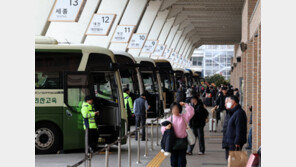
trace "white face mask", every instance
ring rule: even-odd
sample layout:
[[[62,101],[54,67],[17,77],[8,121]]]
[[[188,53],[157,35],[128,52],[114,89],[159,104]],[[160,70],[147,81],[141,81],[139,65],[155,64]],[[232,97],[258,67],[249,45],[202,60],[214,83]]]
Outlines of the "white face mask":
[[[229,109],[232,107],[232,103],[231,102],[227,102],[226,104],[226,108]]]

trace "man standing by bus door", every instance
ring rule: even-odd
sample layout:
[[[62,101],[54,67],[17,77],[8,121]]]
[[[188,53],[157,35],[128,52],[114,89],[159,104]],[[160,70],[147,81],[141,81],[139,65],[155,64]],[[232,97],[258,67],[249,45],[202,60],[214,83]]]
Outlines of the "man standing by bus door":
[[[144,126],[146,123],[146,112],[150,107],[146,99],[146,95],[144,92],[141,96],[134,101],[134,109],[136,120],[136,126],[137,128],[141,126],[139,125]],[[142,130],[142,141],[145,141],[146,138],[145,133],[145,127],[143,127]],[[138,137],[136,132],[135,139],[138,140]]]
[[[83,102],[81,111],[84,123],[84,128],[85,130],[87,126],[89,129],[88,134],[88,138],[89,150],[92,154],[95,151],[98,143],[98,132],[97,125],[95,121],[95,116],[100,114],[99,113],[98,111],[95,112],[93,105],[93,97],[92,97],[88,95],[88,96],[85,97],[85,101]]]
[[[132,98],[128,95],[130,95],[130,91],[129,88],[125,88],[124,91],[123,95],[124,97],[124,103],[126,112],[128,116],[128,126],[127,128],[129,132],[130,130],[131,123],[132,121],[132,117],[134,117],[133,104]]]

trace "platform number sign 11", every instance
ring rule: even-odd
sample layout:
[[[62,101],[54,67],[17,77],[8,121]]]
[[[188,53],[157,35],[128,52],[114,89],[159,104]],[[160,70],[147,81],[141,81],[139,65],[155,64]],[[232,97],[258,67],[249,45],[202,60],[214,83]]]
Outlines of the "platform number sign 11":
[[[134,25],[118,25],[113,35],[111,42],[118,43],[128,43],[130,40],[131,36],[134,31],[135,27]]]
[[[116,14],[94,14],[91,20],[91,21],[88,26],[86,33],[86,35],[93,35],[104,36],[108,36],[109,33],[114,21],[116,17]]]
[[[146,40],[147,34],[145,33],[134,33],[129,43],[128,48],[131,49],[142,49],[143,46]]]
[[[85,5],[86,1],[87,0],[56,0],[49,16],[48,21],[55,22],[78,22],[79,19]]]

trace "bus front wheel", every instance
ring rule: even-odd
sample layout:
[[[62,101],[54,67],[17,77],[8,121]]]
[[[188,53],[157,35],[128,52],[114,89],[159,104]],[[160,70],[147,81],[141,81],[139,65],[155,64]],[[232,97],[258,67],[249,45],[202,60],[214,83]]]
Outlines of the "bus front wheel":
[[[35,132],[35,152],[38,154],[42,154],[55,153],[59,150],[61,141],[60,138],[59,132],[56,126],[53,124],[45,122],[46,123],[41,123],[36,125]]]

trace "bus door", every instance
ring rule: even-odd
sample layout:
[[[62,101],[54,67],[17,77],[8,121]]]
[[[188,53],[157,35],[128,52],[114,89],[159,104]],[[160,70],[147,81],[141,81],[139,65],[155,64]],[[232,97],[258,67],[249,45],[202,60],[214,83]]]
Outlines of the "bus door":
[[[64,143],[64,148],[82,148],[84,145],[84,137],[83,120],[81,112],[82,104],[84,100],[85,96],[90,95],[89,82],[89,77],[88,73],[84,72],[64,72],[64,101],[67,107],[64,108],[63,117],[63,131],[64,141],[68,141]]]
[[[155,82],[156,84],[155,78],[153,76],[154,73],[152,72],[142,72],[142,76],[145,89],[146,95],[147,93],[146,98],[147,100],[149,105],[151,106],[149,110],[147,112],[147,117],[149,118],[153,118],[157,117],[157,111],[158,105],[157,101],[159,100],[157,92],[157,88]]]
[[[90,72],[91,91],[95,95],[94,106],[97,112],[99,110],[99,116],[95,119],[98,125],[99,135],[99,143],[111,143],[118,139],[121,127],[121,113],[118,100],[118,90],[117,85],[115,79],[115,73],[112,71],[105,71],[103,72]]]

